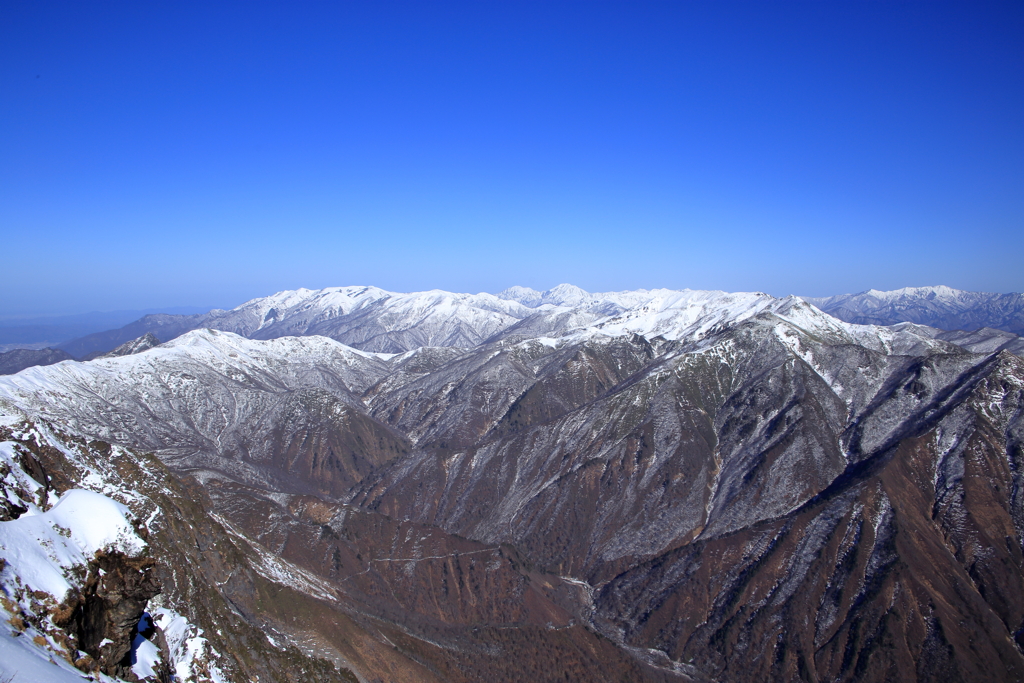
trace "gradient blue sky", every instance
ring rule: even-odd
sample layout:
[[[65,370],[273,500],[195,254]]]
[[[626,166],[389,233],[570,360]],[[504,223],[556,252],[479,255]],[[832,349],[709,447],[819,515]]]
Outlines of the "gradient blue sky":
[[[0,2],[0,315],[51,314],[175,305],[232,305],[286,288],[370,284],[394,290],[496,291],[516,283],[542,289],[567,281],[593,291],[646,287],[709,288],[818,295],[932,284],[987,291],[1024,291],[1024,2],[897,2],[726,3],[390,2]]]

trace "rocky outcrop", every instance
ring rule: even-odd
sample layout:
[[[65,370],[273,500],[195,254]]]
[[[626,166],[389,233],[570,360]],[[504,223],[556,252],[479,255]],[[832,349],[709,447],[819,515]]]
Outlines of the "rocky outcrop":
[[[209,500],[195,484],[177,479],[157,459],[99,441],[87,441],[42,424],[25,421],[0,428],[0,454],[29,454],[44,472],[51,496],[19,466],[9,467],[3,483],[21,481],[20,489],[8,486],[6,492],[26,491],[22,506],[53,499],[74,487],[94,486],[125,501],[140,521],[135,530],[147,540],[148,553],[136,557],[103,551],[75,573],[74,589],[62,603],[41,593],[9,596],[3,605],[25,629],[36,629],[40,643],[59,643],[59,657],[71,657],[78,668],[135,680],[129,656],[139,617],[147,605],[173,606],[188,622],[183,635],[190,643],[179,643],[178,652],[197,683],[214,680],[298,682],[307,680],[354,681],[354,676],[332,663],[301,651],[284,635],[280,644],[272,645],[261,630],[268,621],[285,620],[257,604],[259,594],[273,584],[252,568],[256,556],[212,518]],[[45,631],[51,623],[58,631]],[[79,650],[87,656],[73,658]]]
[[[109,675],[123,678],[129,675],[130,665],[127,656],[130,652],[137,625],[149,601],[160,593],[161,588],[155,569],[156,561],[151,557],[131,558],[119,553],[103,552],[90,562],[86,581],[77,595],[60,609],[62,613],[70,608],[71,613],[67,619],[55,619],[56,623],[75,637],[78,648],[89,655],[92,662],[82,668],[88,670],[99,670]]]
[[[104,354],[98,357],[104,358],[109,357],[118,357],[128,355],[137,354],[157,346],[161,343],[159,339],[149,331],[147,333],[135,339],[131,340]]]

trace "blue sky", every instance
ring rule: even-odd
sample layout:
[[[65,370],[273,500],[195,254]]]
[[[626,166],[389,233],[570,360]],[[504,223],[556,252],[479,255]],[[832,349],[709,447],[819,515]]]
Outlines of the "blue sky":
[[[0,237],[5,257],[0,276],[0,315],[30,315],[182,305],[231,306],[281,289],[369,283],[392,290],[496,291],[516,283],[543,289],[567,281],[593,291],[646,287],[709,288],[817,295],[934,284],[989,291],[1024,291],[1024,4],[1017,2],[598,3],[518,2],[85,3],[0,1]]]

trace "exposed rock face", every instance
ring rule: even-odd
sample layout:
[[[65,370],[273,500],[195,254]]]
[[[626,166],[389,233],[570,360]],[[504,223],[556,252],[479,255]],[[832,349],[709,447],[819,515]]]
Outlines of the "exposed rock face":
[[[491,399],[473,401],[492,419],[466,413],[433,437],[425,430],[411,459],[364,482],[355,501],[399,518],[414,518],[472,538],[513,544],[544,569],[585,579],[595,587],[596,627],[626,646],[663,651],[676,671],[719,680],[1019,680],[1024,674],[1018,636],[1024,623],[1019,498],[1024,362],[1005,352],[987,356],[959,352],[900,357],[802,335],[781,335],[765,321],[747,324],[700,353],[663,352],[640,370],[645,354],[589,345],[556,371],[551,366],[507,408]],[[484,396],[486,380],[464,375],[469,383],[445,393]],[[440,412],[449,419],[461,413],[450,405]],[[621,367],[628,380],[614,378]]]
[[[821,493],[789,515],[673,549],[624,572],[604,585],[596,599],[601,623],[629,643],[662,649],[674,660],[693,663],[702,672],[722,680],[1020,680],[1024,675],[1019,639],[1024,616],[1024,565],[1021,554],[1020,477],[1017,463],[1022,454],[1020,416],[1024,368],[1019,359],[1009,356],[990,360],[958,401],[933,406],[934,417],[897,436],[861,460]],[[903,385],[876,408],[876,415],[907,391]],[[853,441],[878,417],[868,417],[850,431]],[[921,398],[928,402],[933,386]]]
[[[151,558],[130,558],[118,553],[103,553],[90,563],[89,574],[71,620],[66,627],[76,633],[79,648],[89,654],[98,664],[100,670],[107,674],[122,677],[126,674],[124,660],[129,652],[137,624],[149,600],[160,593],[161,588],[154,569],[156,562]]]
[[[379,514],[307,496],[288,497],[286,506],[261,495],[259,491],[210,482],[219,511],[230,516],[265,547],[275,549],[283,557],[320,578],[323,589],[332,592],[332,605],[303,603],[289,605],[290,612],[326,646],[334,649],[370,680],[457,681],[468,683],[483,680],[515,682],[530,679],[588,681],[672,681],[689,680],[644,664],[586,628],[588,590],[554,575],[537,571],[511,547],[482,544],[448,534],[435,527],[394,520]],[[401,655],[383,671],[366,633],[381,634],[388,648]],[[275,595],[267,594],[266,602],[281,600]]]

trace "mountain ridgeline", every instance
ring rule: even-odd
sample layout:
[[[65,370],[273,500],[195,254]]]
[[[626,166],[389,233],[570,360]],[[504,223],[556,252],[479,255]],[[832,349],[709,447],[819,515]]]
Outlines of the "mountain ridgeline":
[[[526,334],[542,333],[537,323],[555,324],[556,328],[585,325],[603,315],[619,314],[671,293],[663,290],[591,294],[569,284],[543,292],[516,286],[497,294],[464,295],[438,291],[407,294],[392,293],[369,286],[290,291],[250,301],[230,311],[218,309],[195,315],[150,314],[123,327],[70,340],[54,347],[77,359],[91,359],[147,334],[167,342],[189,331],[206,328],[232,332],[249,338],[264,339],[295,335],[322,335],[368,351],[401,352],[424,346],[472,347],[513,326],[523,326]],[[1016,343],[1015,337],[1024,333],[1024,295],[967,292],[946,287],[924,287],[882,292],[872,290],[860,294],[804,299],[843,321],[859,324],[888,325],[909,322],[945,331],[989,329],[1007,343]],[[554,322],[551,315],[536,315],[545,308],[558,308],[564,320]],[[400,334],[389,326],[396,323],[407,328]]]
[[[795,297],[777,299],[765,294],[659,290],[596,294],[565,285],[544,293],[516,287],[495,296],[430,292],[398,295],[366,286],[287,292],[163,326],[180,332],[158,345],[146,339],[97,360],[34,367],[0,379],[0,405],[10,416],[6,437],[48,470],[66,472],[62,487],[142,489],[165,514],[149,534],[168,606],[198,624],[227,624],[209,646],[221,654],[223,679],[407,681],[959,681],[1024,679],[1024,364],[1015,334],[986,328],[947,332],[915,321],[883,326],[846,323]],[[71,442],[93,464],[87,477],[64,465]],[[202,568],[191,584],[167,566],[188,556]],[[276,651],[310,675],[272,674]],[[139,325],[120,344],[159,331]],[[254,645],[261,630],[273,646]]]

